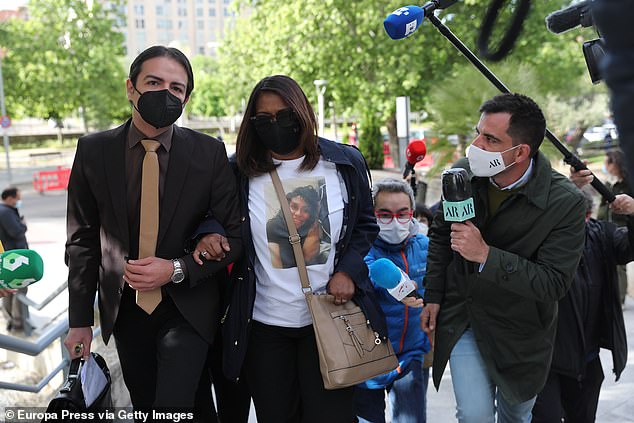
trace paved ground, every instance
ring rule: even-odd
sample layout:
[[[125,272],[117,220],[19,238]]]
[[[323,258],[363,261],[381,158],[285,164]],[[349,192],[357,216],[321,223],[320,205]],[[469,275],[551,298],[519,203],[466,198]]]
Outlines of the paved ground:
[[[29,297],[40,302],[53,289],[66,279],[66,269],[63,263],[63,247],[65,239],[65,212],[66,194],[62,191],[38,194],[31,187],[32,174],[43,167],[50,168],[57,163],[27,165],[13,170],[13,183],[19,185],[23,190],[23,209],[29,228],[27,235],[32,248],[39,252],[45,260],[45,278],[30,289]],[[611,359],[609,352],[603,351],[601,355],[606,376],[600,399],[597,421],[608,423],[634,423],[634,299],[628,297],[624,312],[628,333],[630,357],[620,382],[615,383],[611,374]],[[455,402],[451,385],[450,372],[446,372],[438,392],[430,385],[427,397],[428,401],[428,418],[430,422],[446,422],[455,421]],[[14,405],[44,405],[51,394],[56,388],[52,385],[41,395],[22,393],[3,392],[0,396],[0,407]],[[33,373],[34,363],[42,358],[27,358],[35,361],[21,360],[18,367],[3,369],[0,362],[0,380],[20,380],[32,383],[38,378]],[[66,296],[62,295],[58,300],[39,312],[33,312],[34,321],[42,325],[54,318],[65,306]],[[439,197],[438,182],[431,181],[427,197],[429,204]],[[398,176],[398,172],[377,171],[372,173],[375,180],[387,176]],[[116,355],[111,347],[107,350],[111,367],[115,367]],[[8,185],[6,176],[0,166],[0,187]],[[65,155],[64,164],[70,164],[73,154]],[[7,334],[4,325],[0,322],[0,333]],[[256,422],[253,411],[250,422]]]

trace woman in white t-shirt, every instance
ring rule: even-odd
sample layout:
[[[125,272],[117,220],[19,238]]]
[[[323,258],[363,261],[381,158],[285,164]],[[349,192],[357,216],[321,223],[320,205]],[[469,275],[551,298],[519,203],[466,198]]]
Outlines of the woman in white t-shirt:
[[[276,75],[260,80],[251,94],[238,135],[235,156],[231,158],[240,188],[243,217],[242,235],[245,247],[245,256],[234,264],[231,276],[231,300],[223,319],[224,371],[229,379],[246,378],[260,423],[296,422],[349,423],[355,421],[351,388],[327,391],[323,386],[311,318],[302,290],[286,227],[269,172],[277,169],[302,241],[310,282],[314,293],[331,293],[338,304],[354,299],[363,308],[374,329],[387,341],[385,322],[375,299],[366,264],[363,260],[378,232],[374,214],[365,159],[356,148],[318,138],[315,115],[304,93],[296,82],[288,76]],[[196,248],[197,252],[207,251],[204,238]]]

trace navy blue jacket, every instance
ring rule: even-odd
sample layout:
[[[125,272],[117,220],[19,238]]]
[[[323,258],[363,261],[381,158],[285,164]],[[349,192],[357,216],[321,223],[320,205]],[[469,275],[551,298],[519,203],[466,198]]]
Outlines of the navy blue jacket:
[[[364,259],[379,231],[373,212],[373,204],[365,159],[356,148],[319,138],[319,148],[322,159],[334,163],[344,182],[348,197],[344,210],[343,234],[336,247],[335,270],[347,273],[357,286],[353,300],[363,309],[373,329],[387,342],[387,329],[383,313],[375,297],[373,285],[369,279],[368,272]],[[250,229],[248,205],[249,180],[237,171],[234,156],[230,161],[236,172],[241,204],[242,237],[245,253],[240,259],[235,262],[231,274],[231,291],[228,305],[222,319],[223,347],[223,366],[225,375],[230,379],[238,380],[246,352],[255,298],[256,282],[254,267],[256,254]]]

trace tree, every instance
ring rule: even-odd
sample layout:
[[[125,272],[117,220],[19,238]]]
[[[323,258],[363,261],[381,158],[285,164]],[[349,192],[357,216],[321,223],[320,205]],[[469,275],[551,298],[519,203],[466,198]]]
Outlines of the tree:
[[[250,10],[238,19],[234,30],[229,32],[220,50],[220,67],[224,74],[225,85],[231,88],[225,99],[237,110],[259,78],[279,72],[289,74],[303,86],[309,98],[314,99],[313,79],[328,79],[327,100],[335,101],[339,112],[369,118],[378,114],[381,123],[393,122],[396,96],[410,96],[411,110],[422,110],[429,102],[429,90],[442,84],[455,85],[456,81],[446,80],[447,76],[464,67],[465,59],[427,21],[413,36],[397,41],[390,40],[383,28],[383,18],[403,4],[397,1],[359,0],[352,2],[344,0],[263,0],[255,2],[244,0],[238,3],[238,11]],[[533,8],[525,24],[523,33],[510,56],[509,67],[521,62],[540,71],[538,80],[540,92],[564,93],[574,79],[584,71],[576,37],[572,32],[556,36],[545,29],[544,16],[566,4],[569,0],[553,0],[549,2],[532,2]],[[472,49],[478,30],[478,24],[485,12],[489,0],[465,0],[440,13],[439,17]],[[510,1],[502,12],[500,22],[505,23],[517,2]],[[398,152],[393,125],[389,125],[392,152]],[[499,25],[493,36],[494,43],[499,37]],[[360,126],[366,128],[373,123],[363,120]],[[371,154],[367,147],[363,147],[364,154]],[[470,89],[459,85],[457,89]]]
[[[197,116],[208,117],[214,117],[226,115],[223,92],[223,83],[219,75],[218,66],[217,61],[209,57],[199,55],[192,58],[192,66],[194,73],[194,77],[196,88],[192,94],[188,107],[190,114]]]
[[[125,73],[120,59],[123,55],[123,35],[116,31],[116,9],[106,10],[100,2],[87,2],[83,0],[29,0],[29,20],[12,19],[2,24],[1,43],[8,51],[4,62],[7,105],[9,112],[17,117],[31,116],[58,121],[79,110],[83,111],[85,123],[100,127],[105,126],[127,114],[127,102],[125,94]]]
[[[255,3],[252,13],[238,19],[235,30],[229,33],[220,51],[221,68],[227,81],[231,81],[232,92],[228,93],[227,100],[237,109],[240,103],[259,79],[270,74],[281,73],[289,74],[303,86],[309,98],[315,99],[316,94],[312,84],[315,79],[327,79],[326,102],[334,100],[340,113],[354,112],[357,116],[368,117],[369,121],[362,121],[360,126],[367,130],[372,123],[370,116],[379,115],[379,124],[394,114],[396,95],[411,95],[414,108],[423,104],[420,93],[426,91],[433,79],[449,69],[451,64],[447,59],[447,51],[438,47],[442,39],[432,32],[425,41],[412,39],[395,42],[386,35],[383,26],[384,17],[399,6],[397,1],[362,0],[351,2],[344,0],[304,1],[269,0]],[[379,136],[374,142],[381,148],[382,141]],[[252,6],[252,2],[243,2],[241,7]],[[421,63],[432,64],[423,70]]]

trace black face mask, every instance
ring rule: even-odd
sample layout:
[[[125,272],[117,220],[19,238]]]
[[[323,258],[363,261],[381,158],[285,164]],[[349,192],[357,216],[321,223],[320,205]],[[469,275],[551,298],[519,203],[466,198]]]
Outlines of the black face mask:
[[[260,139],[266,148],[275,153],[281,155],[286,155],[292,152],[299,146],[300,140],[300,129],[299,120],[291,108],[277,112],[274,119],[272,115],[267,113],[262,113],[250,118]]]
[[[175,96],[166,89],[155,91],[148,91],[141,93],[134,87],[140,95],[138,100],[136,109],[144,120],[151,125],[157,128],[163,128],[171,125],[179,118],[182,113],[183,105],[178,97]]]

